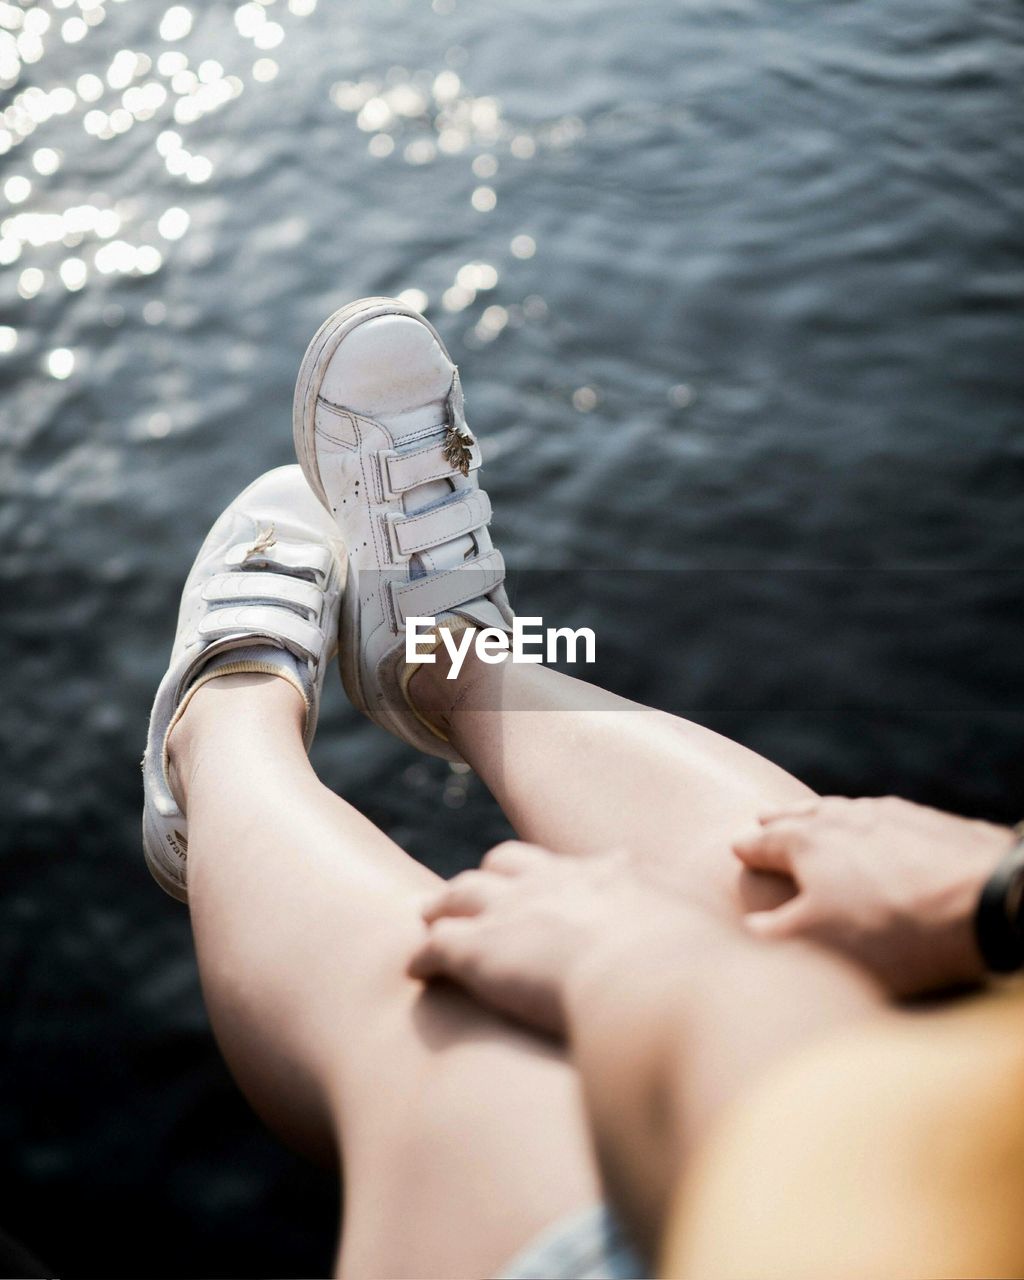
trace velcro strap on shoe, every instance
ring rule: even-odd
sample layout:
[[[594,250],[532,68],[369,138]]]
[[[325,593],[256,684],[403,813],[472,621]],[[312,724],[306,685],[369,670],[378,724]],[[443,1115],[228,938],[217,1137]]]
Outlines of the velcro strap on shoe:
[[[503,557],[497,549],[449,570],[445,570],[407,583],[390,583],[395,614],[401,626],[408,617],[433,617],[487,594],[504,580],[505,572]]]
[[[240,543],[231,547],[225,557],[225,566],[231,569],[266,570],[281,572],[293,577],[298,576],[308,578],[322,587],[326,584],[332,567],[333,554],[330,548],[322,544],[274,541],[265,547],[260,547],[258,543]]]
[[[201,598],[212,604],[269,602],[283,605],[313,619],[319,618],[323,598],[317,587],[304,580],[271,572],[247,573],[237,572],[213,576],[204,586]]]
[[[397,454],[393,451],[385,450],[378,453],[382,484],[386,497],[396,497],[422,484],[459,474],[445,456],[442,439],[408,453]],[[474,441],[470,448],[469,472],[478,469],[481,464],[481,452],[478,444]]]
[[[410,516],[393,516],[388,521],[397,553],[402,556],[410,556],[431,547],[435,547],[471,532],[487,524],[491,517],[491,504],[486,492],[471,488],[444,505],[426,512]]]
[[[290,609],[268,605],[244,605],[240,607],[226,607],[213,610],[202,619],[197,628],[197,634],[204,640],[212,641],[233,635],[249,635],[256,639],[269,637],[303,658],[317,658],[323,649],[323,637],[317,625],[302,618]]]

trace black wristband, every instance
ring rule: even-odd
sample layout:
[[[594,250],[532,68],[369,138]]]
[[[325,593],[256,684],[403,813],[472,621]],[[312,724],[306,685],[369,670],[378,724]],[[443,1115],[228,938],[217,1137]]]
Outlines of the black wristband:
[[[1024,823],[1015,828],[1019,839],[1000,862],[984,886],[975,914],[975,932],[978,948],[988,970],[993,973],[1008,974],[1024,968]]]

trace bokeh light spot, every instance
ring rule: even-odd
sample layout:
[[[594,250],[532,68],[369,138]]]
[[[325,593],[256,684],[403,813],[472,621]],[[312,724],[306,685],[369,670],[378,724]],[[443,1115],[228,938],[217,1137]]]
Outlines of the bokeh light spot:
[[[490,186],[479,186],[473,192],[471,198],[472,207],[479,212],[490,212],[496,207],[497,199],[495,191]]]
[[[21,175],[13,175],[6,180],[3,188],[4,196],[10,204],[18,204],[24,202],[31,193],[32,185],[29,179]]]
[[[38,148],[32,156],[32,165],[40,175],[47,176],[53,174],[59,167],[61,158],[58,152],[52,148]]]
[[[422,290],[415,288],[410,288],[400,292],[397,296],[398,300],[415,310],[422,313],[427,310],[429,303],[428,295]]]
[[[87,270],[86,263],[80,258],[74,256],[64,260],[59,269],[59,273],[65,288],[72,292],[77,291],[84,287],[87,277]]]
[[[165,239],[171,241],[180,239],[188,230],[190,223],[190,216],[187,211],[179,207],[171,207],[162,214],[157,225],[158,232]]]
[[[53,378],[60,380],[66,380],[73,372],[75,365],[75,356],[73,351],[67,348],[57,348],[49,353],[45,363],[47,371]]]
[[[188,35],[192,29],[193,19],[191,11],[187,7],[178,5],[170,8],[166,11],[160,24],[159,31],[160,38],[166,41],[172,41],[182,39]]]
[[[45,277],[41,268],[29,267],[21,271],[18,282],[18,293],[22,298],[27,300],[36,297],[45,284]]]

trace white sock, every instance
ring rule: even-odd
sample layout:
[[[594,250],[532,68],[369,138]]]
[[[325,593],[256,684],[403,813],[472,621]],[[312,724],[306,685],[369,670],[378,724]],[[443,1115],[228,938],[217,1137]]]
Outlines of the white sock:
[[[293,685],[302,697],[308,713],[310,707],[309,676],[306,664],[287,649],[264,642],[250,645],[231,649],[217,654],[201,668],[185,692],[168,727],[168,734],[183,714],[191,698],[198,689],[211,680],[224,675],[248,673],[277,675]]]

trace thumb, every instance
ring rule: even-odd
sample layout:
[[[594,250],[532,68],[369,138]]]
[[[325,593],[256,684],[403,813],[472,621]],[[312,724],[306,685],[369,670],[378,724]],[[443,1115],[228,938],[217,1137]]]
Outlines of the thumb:
[[[740,837],[732,843],[732,851],[748,870],[758,872],[767,872],[796,878],[794,854],[800,843],[800,836],[795,836],[789,826],[782,824],[769,828],[759,827]]]
[[[808,931],[810,923],[810,912],[806,898],[802,893],[773,909],[751,912],[744,917],[744,926],[751,935],[762,940],[776,941],[797,937]]]

